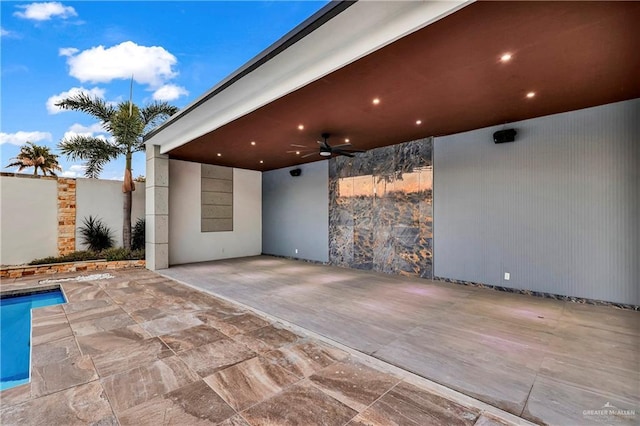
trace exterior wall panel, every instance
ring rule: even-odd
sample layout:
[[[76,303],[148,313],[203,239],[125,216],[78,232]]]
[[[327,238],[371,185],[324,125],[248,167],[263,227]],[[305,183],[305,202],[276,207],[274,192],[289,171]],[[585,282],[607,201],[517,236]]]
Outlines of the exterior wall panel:
[[[201,164],[176,160],[169,160],[169,264],[172,265],[220,259],[258,255],[261,253],[262,240],[261,236],[262,232],[261,219],[262,213],[261,172],[228,168],[220,173],[228,173],[233,179],[232,185],[233,191],[224,196],[232,195],[233,209],[233,217],[228,219],[202,219],[203,200],[202,181],[219,179],[220,175],[207,166],[203,168]],[[220,232],[202,232],[202,225]],[[203,171],[210,178],[203,179]],[[233,231],[226,230],[233,224]],[[205,220],[210,222],[203,224]],[[226,221],[221,223],[215,221]]]
[[[328,161],[320,161],[297,166],[303,171],[299,177],[290,176],[291,167],[271,171],[263,173],[263,245],[262,252],[268,254],[324,262],[328,262],[328,226],[329,218],[328,181]]]
[[[26,177],[1,176],[0,181],[0,192],[1,196],[0,211],[0,263],[4,265],[14,265],[28,262],[37,258],[57,255],[57,181],[53,179],[34,179]]]
[[[640,100],[629,101],[508,124],[519,132],[514,143],[494,145],[491,134],[504,126],[482,129],[435,139],[434,147],[434,177],[435,275],[439,277],[555,294],[640,305],[638,247],[640,214],[638,206],[639,198]],[[504,280],[504,272],[510,273],[510,280]]]

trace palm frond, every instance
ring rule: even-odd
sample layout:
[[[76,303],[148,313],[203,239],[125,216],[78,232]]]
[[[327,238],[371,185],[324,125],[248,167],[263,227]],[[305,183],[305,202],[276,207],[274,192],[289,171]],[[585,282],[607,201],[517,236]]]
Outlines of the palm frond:
[[[92,158],[85,163],[85,177],[92,178],[98,178],[102,172],[105,165],[111,160],[100,159],[96,158]]]
[[[143,139],[139,139],[136,144],[132,147],[132,152],[144,152],[146,149],[146,147]]]
[[[21,169],[20,170],[25,167],[23,163],[20,161],[15,161],[5,166],[5,168],[6,168],[20,167]]]
[[[148,131],[152,129],[172,115],[178,112],[180,109],[165,102],[161,102],[157,101],[144,107],[140,111],[145,130]]]
[[[62,100],[55,105],[63,109],[83,112],[93,116],[99,119],[105,127],[107,131],[109,131],[108,126],[115,109],[112,105],[107,104],[104,100],[98,97],[92,97],[85,93],[81,93],[69,97]]]
[[[71,160],[87,160],[93,158],[100,158],[108,161],[117,157],[121,153],[119,149],[104,139],[95,137],[78,135],[62,141],[58,144],[58,148],[62,154]]]
[[[75,136],[67,140],[64,140],[59,143],[58,147],[62,154],[72,161],[79,160],[86,160],[85,177],[97,178],[103,170],[105,164],[122,154],[122,150],[118,147],[101,138],[85,136]]]

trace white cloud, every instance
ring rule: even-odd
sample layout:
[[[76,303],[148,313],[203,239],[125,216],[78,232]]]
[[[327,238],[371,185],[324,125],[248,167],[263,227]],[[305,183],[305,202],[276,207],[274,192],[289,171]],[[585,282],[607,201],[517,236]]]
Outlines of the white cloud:
[[[70,48],[61,49],[60,54],[67,57],[67,63],[70,68],[69,74],[82,82],[107,83],[115,79],[128,79],[132,76],[137,83],[148,85],[154,88],[159,87],[178,74],[171,68],[177,63],[176,57],[160,46],[140,46],[130,40],[108,48],[101,45],[80,52],[74,51]]]
[[[77,13],[73,7],[69,6],[65,6],[59,2],[47,2],[43,3],[33,3],[26,5],[18,5],[15,7],[24,10],[22,11],[18,11],[14,13],[14,16],[37,21],[44,21],[52,19],[54,17],[58,17],[64,19],[77,16]]]
[[[62,56],[71,56],[79,52],[79,49],[71,47],[67,48],[60,48],[59,51],[59,55]]]
[[[72,131],[78,133],[105,133],[105,131],[103,127],[100,123],[95,123],[89,126],[85,126],[78,123],[74,123],[69,129],[69,131]]]
[[[8,38],[16,37],[15,33],[14,33],[11,31],[7,30],[4,28],[0,27],[0,37],[10,37]]]
[[[90,89],[86,89],[83,87],[74,87],[66,91],[52,96],[47,100],[46,105],[49,114],[56,114],[65,111],[55,104],[66,98],[77,95],[83,92],[91,96],[95,96],[103,98],[106,90],[96,87]]]
[[[107,140],[107,134],[104,129],[100,123],[96,123],[92,125],[88,126],[80,125],[82,124],[74,123],[64,134],[62,140],[68,140],[76,136],[94,137],[101,138]]]
[[[23,131],[19,131],[14,133],[8,133],[0,132],[0,145],[7,143],[20,146],[29,141],[35,143],[41,141],[51,141],[52,137],[51,133],[47,132],[33,131],[29,132]]]
[[[152,96],[154,100],[161,101],[173,101],[181,96],[185,96],[190,93],[183,87],[172,84],[167,84],[162,86],[155,91]]]
[[[73,178],[84,176],[85,171],[87,166],[83,165],[75,164],[70,166],[68,170],[65,170],[58,175],[62,177]]]

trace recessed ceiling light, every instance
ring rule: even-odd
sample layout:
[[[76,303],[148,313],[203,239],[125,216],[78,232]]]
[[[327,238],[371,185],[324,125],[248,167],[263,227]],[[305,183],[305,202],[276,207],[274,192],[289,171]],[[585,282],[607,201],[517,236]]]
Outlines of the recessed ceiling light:
[[[416,120],[416,125],[421,125],[422,124],[422,120]]]
[[[263,160],[260,160],[260,164],[263,164]]]
[[[296,155],[299,155],[300,153],[300,151],[296,151]]]
[[[373,104],[376,105],[380,104],[380,99],[378,98],[374,98],[372,101]]]
[[[526,95],[527,98],[531,98],[535,97],[536,93],[534,92],[528,92]]]
[[[507,62],[512,59],[512,55],[509,53],[504,53],[500,58],[501,61],[503,62]]]
[[[345,140],[345,143],[350,143],[350,139],[349,138],[345,138],[344,142]]]
[[[217,153],[217,156],[220,157],[223,155],[221,153]]]
[[[298,129],[301,130],[305,129],[304,128],[304,126],[305,125],[302,124],[298,125]]]
[[[251,141],[250,143],[253,147],[254,145],[255,147],[256,143],[255,141]]]

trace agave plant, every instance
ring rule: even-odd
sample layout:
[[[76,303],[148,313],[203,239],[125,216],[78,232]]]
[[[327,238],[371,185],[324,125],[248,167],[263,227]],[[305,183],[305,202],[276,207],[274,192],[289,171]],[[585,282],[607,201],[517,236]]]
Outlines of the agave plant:
[[[90,216],[84,219],[82,228],[80,228],[81,242],[87,246],[90,251],[97,252],[110,248],[114,246],[114,239],[112,236],[111,231],[100,219]]]

